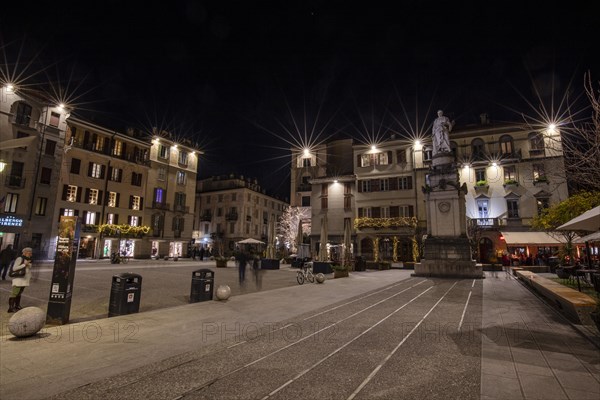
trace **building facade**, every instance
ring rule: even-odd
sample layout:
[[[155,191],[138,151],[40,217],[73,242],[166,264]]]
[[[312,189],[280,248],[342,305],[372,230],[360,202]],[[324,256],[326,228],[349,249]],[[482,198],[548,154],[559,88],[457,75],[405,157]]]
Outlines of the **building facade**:
[[[432,155],[430,140],[409,140],[392,135],[388,139],[375,144],[350,144],[350,149],[340,153],[352,155],[353,171],[343,175],[328,166],[330,146],[324,143],[316,153],[292,151],[292,196],[297,206],[310,204],[311,210],[311,251],[313,256],[319,253],[322,221],[327,221],[329,247],[335,248],[341,241],[341,233],[348,217],[352,219],[352,253],[371,259],[394,261],[415,261],[420,258],[422,241],[427,231],[427,215],[425,201]],[[559,243],[545,232],[531,232],[532,219],[545,208],[566,199],[568,194],[560,132],[555,129],[537,129],[517,124],[492,124],[485,117],[480,125],[457,127],[450,134],[451,146],[460,178],[459,184],[466,193],[466,213],[468,232],[477,262],[495,262],[505,253],[517,257],[557,252]],[[309,203],[305,200],[308,187],[305,182],[310,184],[311,194]],[[334,250],[329,259],[337,258]]]
[[[53,222],[57,188],[62,161],[67,119],[70,113],[64,106],[55,103],[46,96],[30,89],[26,90],[10,85],[6,85],[0,88],[0,249],[10,244],[15,248],[33,247],[35,257],[47,257],[57,235],[53,230]]]
[[[236,242],[249,238],[256,239],[266,243],[272,239],[268,237],[269,224],[280,220],[281,216],[288,205],[285,201],[269,196],[259,185],[257,181],[246,179],[242,176],[230,175],[226,176],[216,176],[198,181],[196,200],[196,219],[194,231],[194,245],[210,251],[214,255],[221,255],[230,256],[235,250]]]

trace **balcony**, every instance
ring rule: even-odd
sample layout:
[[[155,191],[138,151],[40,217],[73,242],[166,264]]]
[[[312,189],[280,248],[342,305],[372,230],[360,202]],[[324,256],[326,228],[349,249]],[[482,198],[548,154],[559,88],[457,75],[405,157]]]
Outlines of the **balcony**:
[[[31,120],[31,116],[30,115],[20,114],[15,114],[10,117],[10,122],[13,124],[18,125],[22,127],[26,127],[31,128],[30,124]]]
[[[310,184],[299,184],[297,188],[297,192],[310,192],[312,189],[312,185]]]
[[[468,221],[469,228],[472,229],[494,230],[500,228],[502,224],[499,218],[469,218]]]
[[[18,189],[24,188],[26,180],[24,177],[15,175],[10,175],[5,178],[5,186],[11,188],[20,188]]]
[[[170,209],[170,205],[167,203],[153,201],[152,206],[153,209],[158,209],[167,211]]]
[[[362,230],[367,228],[378,229],[416,228],[417,223],[417,219],[414,217],[402,217],[380,218],[361,217],[354,220],[354,225],[355,229]]]
[[[236,221],[238,220],[238,216],[237,212],[233,212],[231,213],[227,213],[225,216],[226,221]]]
[[[174,211],[177,212],[188,213],[189,211],[189,206],[187,206],[179,204],[175,204],[174,207]]]
[[[210,222],[212,219],[212,214],[208,213],[205,213],[200,216],[200,221],[206,221]]]
[[[506,153],[502,153],[500,159],[502,164],[507,163],[517,162],[521,160],[522,158],[521,150],[519,149],[517,150],[512,152]]]

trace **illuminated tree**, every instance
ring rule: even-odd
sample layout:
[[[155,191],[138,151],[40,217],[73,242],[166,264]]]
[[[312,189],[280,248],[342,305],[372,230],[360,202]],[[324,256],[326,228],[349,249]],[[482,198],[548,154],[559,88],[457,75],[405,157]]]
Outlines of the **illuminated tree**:
[[[281,216],[279,227],[280,233],[286,246],[297,252],[296,243],[296,239],[298,232],[299,221],[302,220],[302,229],[304,234],[310,233],[311,227],[311,212],[310,207],[288,207]]]

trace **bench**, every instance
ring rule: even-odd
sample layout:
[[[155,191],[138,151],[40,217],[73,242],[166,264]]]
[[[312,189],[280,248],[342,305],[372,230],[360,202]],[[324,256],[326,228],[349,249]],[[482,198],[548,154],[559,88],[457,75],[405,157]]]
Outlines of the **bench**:
[[[591,320],[590,313],[596,308],[596,300],[585,294],[538,275],[530,271],[520,270],[514,271],[519,279],[523,281],[535,291],[548,300],[567,316],[573,322],[586,325],[592,325],[595,323]]]

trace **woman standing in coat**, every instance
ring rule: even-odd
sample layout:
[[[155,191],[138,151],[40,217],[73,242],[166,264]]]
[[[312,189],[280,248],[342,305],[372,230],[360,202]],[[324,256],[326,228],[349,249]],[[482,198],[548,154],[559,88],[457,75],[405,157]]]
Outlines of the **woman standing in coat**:
[[[26,272],[24,276],[12,278],[12,290],[9,299],[9,307],[8,312],[13,313],[23,308],[20,305],[21,296],[26,286],[29,286],[31,277],[32,255],[32,248],[27,247],[22,250],[22,255],[15,260],[13,267],[13,271],[14,271],[26,268]]]

